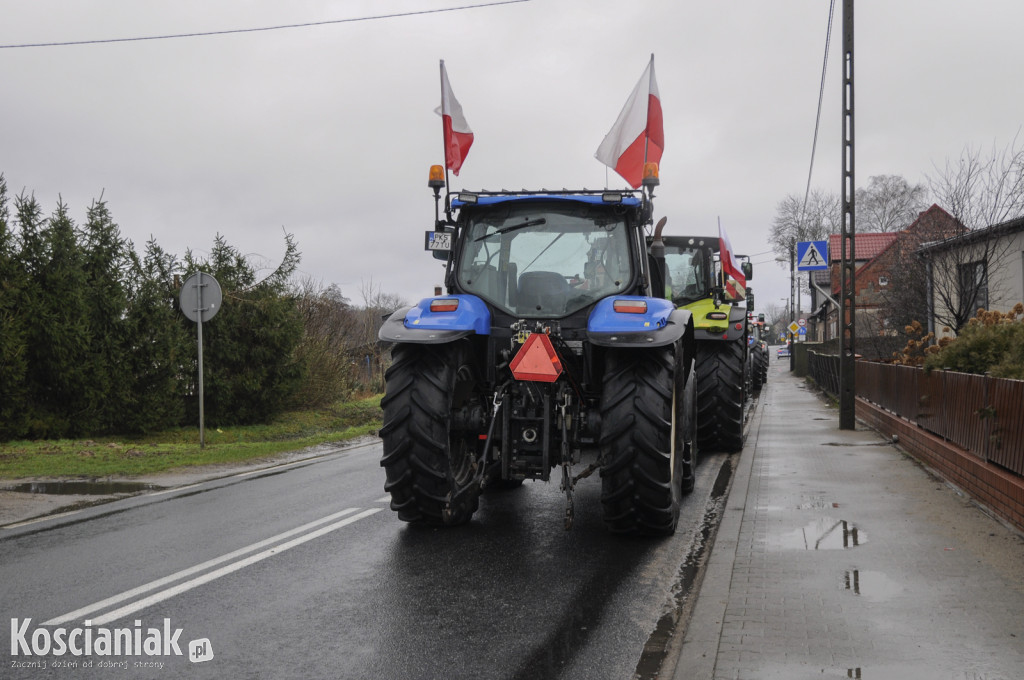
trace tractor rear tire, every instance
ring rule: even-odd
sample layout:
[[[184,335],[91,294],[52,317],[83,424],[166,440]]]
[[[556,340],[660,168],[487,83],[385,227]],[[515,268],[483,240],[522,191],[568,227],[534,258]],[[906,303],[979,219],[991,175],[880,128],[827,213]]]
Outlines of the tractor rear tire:
[[[392,349],[392,364],[385,374],[386,394],[382,401],[383,425],[380,431],[384,453],[380,463],[386,472],[385,491],[391,494],[391,507],[403,521],[437,526],[462,524],[469,521],[478,506],[479,490],[464,494],[453,504],[450,500],[472,481],[482,447],[478,433],[454,431],[451,427],[451,415],[454,410],[476,403],[477,397],[477,374],[472,361],[472,347],[466,339],[452,343],[435,345],[399,344]]]
[[[697,343],[697,358],[698,448],[704,452],[718,451],[730,453],[740,452],[743,445],[743,411],[746,398],[746,383],[745,348],[743,339],[733,341],[702,341]]]
[[[691,371],[686,370],[681,344],[641,350],[609,350],[606,355],[601,404],[602,429],[599,443],[604,464],[601,471],[604,517],[608,529],[615,533],[662,536],[674,533],[678,520],[682,495],[693,488],[696,454],[694,426],[696,414],[696,393]]]
[[[760,391],[765,381],[765,373],[763,369],[767,358],[765,351],[759,344],[755,344],[751,350],[752,364],[752,387],[755,392]]]

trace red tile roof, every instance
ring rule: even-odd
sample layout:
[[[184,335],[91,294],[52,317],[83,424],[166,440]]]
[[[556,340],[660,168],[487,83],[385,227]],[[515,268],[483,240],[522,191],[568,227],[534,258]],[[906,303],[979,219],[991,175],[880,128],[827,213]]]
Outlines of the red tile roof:
[[[857,262],[869,260],[877,256],[892,244],[898,236],[898,232],[887,232],[885,233],[867,233],[855,235],[854,254]],[[832,233],[829,237],[829,256],[830,262],[839,262],[841,258],[841,235]]]

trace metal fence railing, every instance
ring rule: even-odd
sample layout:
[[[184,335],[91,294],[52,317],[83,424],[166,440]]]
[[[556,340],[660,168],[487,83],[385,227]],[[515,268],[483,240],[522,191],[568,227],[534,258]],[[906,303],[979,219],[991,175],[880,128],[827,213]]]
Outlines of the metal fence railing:
[[[910,421],[982,458],[1019,475],[1024,475],[1024,381],[946,371],[926,372],[920,368],[864,361],[856,361],[856,392],[858,396]],[[819,354],[811,351],[808,357],[808,373],[822,389],[834,396],[838,395],[839,356]]]
[[[836,355],[826,354],[811,351],[807,353],[808,362],[808,374],[819,387],[837,399],[839,394],[840,357]]]

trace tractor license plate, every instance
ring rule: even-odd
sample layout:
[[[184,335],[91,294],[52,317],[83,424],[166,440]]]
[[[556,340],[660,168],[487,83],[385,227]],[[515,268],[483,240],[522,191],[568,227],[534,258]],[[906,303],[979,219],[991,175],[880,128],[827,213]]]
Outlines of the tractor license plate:
[[[425,237],[425,250],[432,251],[450,251],[452,247],[452,234],[448,232],[427,231]]]

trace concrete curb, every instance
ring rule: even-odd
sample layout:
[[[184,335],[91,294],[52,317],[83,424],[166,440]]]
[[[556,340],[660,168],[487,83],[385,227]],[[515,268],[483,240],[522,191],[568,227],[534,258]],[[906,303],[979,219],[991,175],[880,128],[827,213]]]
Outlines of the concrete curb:
[[[757,437],[764,411],[763,405],[760,400],[764,395],[763,391],[753,420],[748,438],[755,445],[741,452],[727,496],[722,519],[712,543],[691,616],[683,631],[684,635],[672,677],[676,680],[711,680],[714,674],[717,652],[730,590],[741,525],[749,491],[753,462],[755,456]]]

